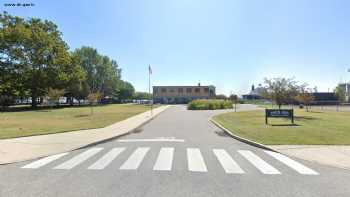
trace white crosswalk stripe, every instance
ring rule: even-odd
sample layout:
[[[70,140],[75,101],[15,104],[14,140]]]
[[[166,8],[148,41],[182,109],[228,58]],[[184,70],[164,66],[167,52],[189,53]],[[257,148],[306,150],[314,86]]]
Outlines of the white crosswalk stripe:
[[[91,148],[67,161],[53,168],[56,169],[71,169],[83,162],[85,161],[102,150],[104,148]]]
[[[147,147],[139,147],[141,148],[137,148],[128,159],[124,163],[120,168],[120,169],[125,170],[132,170],[137,169],[143,160],[145,156],[149,150],[151,148]]]
[[[238,152],[246,159],[251,163],[259,170],[264,174],[281,174],[279,171],[263,160],[252,152],[248,150],[239,150]]]
[[[158,156],[155,164],[153,168],[153,170],[160,171],[169,171],[172,169],[172,165],[174,152],[174,148],[166,147],[168,148],[161,148],[161,149]]]
[[[230,154],[224,149],[212,149],[212,154],[216,156],[218,166],[223,169],[226,174],[246,174],[246,169],[242,165],[237,163]],[[319,175],[319,173],[312,169],[282,154],[270,151],[264,151],[266,155],[273,158],[274,162],[280,162],[302,175]],[[193,172],[208,172],[204,156],[211,156],[209,155],[202,155],[200,148],[186,148],[186,154],[180,157],[187,157],[187,163],[188,171]],[[169,171],[173,170],[175,147],[161,147],[155,160],[153,167],[153,171]],[[281,174],[280,171],[265,161],[255,153],[249,150],[238,150],[239,155],[243,157],[263,174]],[[55,166],[53,169],[64,169],[69,170],[81,164],[100,152],[103,148],[96,147],[88,149],[81,153],[71,157],[62,163]],[[138,147],[132,152],[119,168],[121,170],[135,170],[139,168],[150,150],[150,147]],[[126,147],[117,147],[112,149],[94,161],[87,169],[92,170],[100,170],[104,169],[108,166],[122,154],[125,154]],[[20,168],[27,169],[38,169],[55,161],[69,154],[68,152],[50,156],[34,161],[23,166]]]
[[[188,148],[187,150],[188,168],[189,171],[198,172],[207,172],[207,168],[201,153],[199,149],[197,148]]]
[[[89,167],[87,168],[90,169],[99,170],[103,169],[107,166],[121,153],[127,148],[124,147],[120,147],[122,148],[114,148],[110,151],[107,153],[93,164]]]
[[[223,149],[213,149],[213,151],[218,160],[224,169],[226,173],[232,173],[243,174],[244,172],[240,167],[227,152]]]
[[[274,152],[270,151],[265,151],[266,153],[283,163],[296,171],[301,174],[310,175],[317,175],[319,174],[315,171],[305,166],[300,163],[293,160],[279,153]]]
[[[52,162],[68,154],[69,153],[60,153],[62,154],[58,154],[46,157],[36,161],[28,164],[22,167],[22,168],[35,169],[39,168]]]

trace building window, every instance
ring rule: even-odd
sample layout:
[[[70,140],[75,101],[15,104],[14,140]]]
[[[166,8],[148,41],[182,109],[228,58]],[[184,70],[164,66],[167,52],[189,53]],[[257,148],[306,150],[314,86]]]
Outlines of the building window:
[[[204,92],[207,93],[209,92],[209,88],[204,88]]]
[[[174,89],[170,89],[170,92],[173,93],[174,93]]]
[[[178,92],[181,93],[183,93],[183,88],[178,88]]]
[[[195,88],[195,92],[198,93],[200,92],[200,88]]]
[[[193,92],[192,91],[192,88],[186,88],[186,92],[189,93]]]
[[[161,92],[164,93],[166,93],[166,91],[167,93],[166,88],[161,88]]]

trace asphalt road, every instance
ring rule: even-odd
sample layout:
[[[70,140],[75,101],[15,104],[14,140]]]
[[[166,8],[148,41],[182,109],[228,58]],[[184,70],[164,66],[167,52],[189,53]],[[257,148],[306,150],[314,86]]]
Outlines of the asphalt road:
[[[326,196],[350,196],[350,171],[316,164],[294,158],[286,157],[244,144],[226,135],[218,128],[208,121],[211,116],[221,111],[187,111],[184,106],[175,106],[162,113],[156,118],[133,133],[111,141],[71,152],[42,159],[0,166],[0,197],[17,196],[113,196],[148,196],[152,197],[159,196],[255,196],[294,196]]]

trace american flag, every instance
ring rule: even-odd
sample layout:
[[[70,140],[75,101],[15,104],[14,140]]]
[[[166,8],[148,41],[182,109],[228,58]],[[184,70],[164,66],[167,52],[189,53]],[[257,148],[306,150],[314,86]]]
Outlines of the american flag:
[[[149,66],[149,74],[152,74],[152,69],[150,65]]]

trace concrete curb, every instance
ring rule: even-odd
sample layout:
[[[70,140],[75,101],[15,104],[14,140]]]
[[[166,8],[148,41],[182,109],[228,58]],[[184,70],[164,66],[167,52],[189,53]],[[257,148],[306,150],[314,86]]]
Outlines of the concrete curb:
[[[0,163],[0,167],[2,165],[10,164],[27,161],[38,159],[53,155],[62,153],[81,149],[104,143],[114,140],[118,138],[129,134],[133,132],[151,121],[160,114],[167,110],[167,109],[171,107],[172,106],[166,106],[164,109],[153,116],[144,121],[135,127],[123,133],[117,134],[115,136],[105,139],[98,140],[94,142],[85,144],[80,146],[62,151],[58,151],[54,153],[40,155],[40,156],[23,159],[20,159],[9,162],[4,162]],[[150,111],[150,110],[148,111],[142,113],[145,113]],[[106,127],[102,127],[104,128],[108,127],[107,125]],[[98,128],[101,129],[103,128]]]
[[[315,164],[322,165],[326,166],[339,168],[347,170],[350,170],[350,168],[345,167],[343,166],[339,166],[328,164],[327,164],[314,160],[307,159],[299,156],[289,154],[282,151],[277,150],[263,144],[244,138],[232,133],[227,129],[213,119],[213,117],[212,116],[209,120],[215,125],[224,131],[228,134],[233,138],[242,142],[250,145],[256,147],[271,151],[276,152],[281,154],[286,155],[289,157],[296,158],[303,161],[310,162]]]
[[[224,131],[233,138],[240,141],[250,145],[256,147],[271,151],[280,153],[280,152],[265,145],[259,143],[237,135],[232,133],[227,129],[213,119],[213,117],[212,116],[209,120],[215,125]]]
[[[91,143],[75,149],[71,150],[72,151],[81,149],[93,146],[104,143],[114,140],[123,136],[128,135],[132,133],[136,130],[150,122],[155,118],[161,114],[162,113],[170,107],[167,107],[167,108],[160,112],[144,122],[139,125],[135,128],[132,129],[125,133],[117,135],[111,138],[106,139]]]

